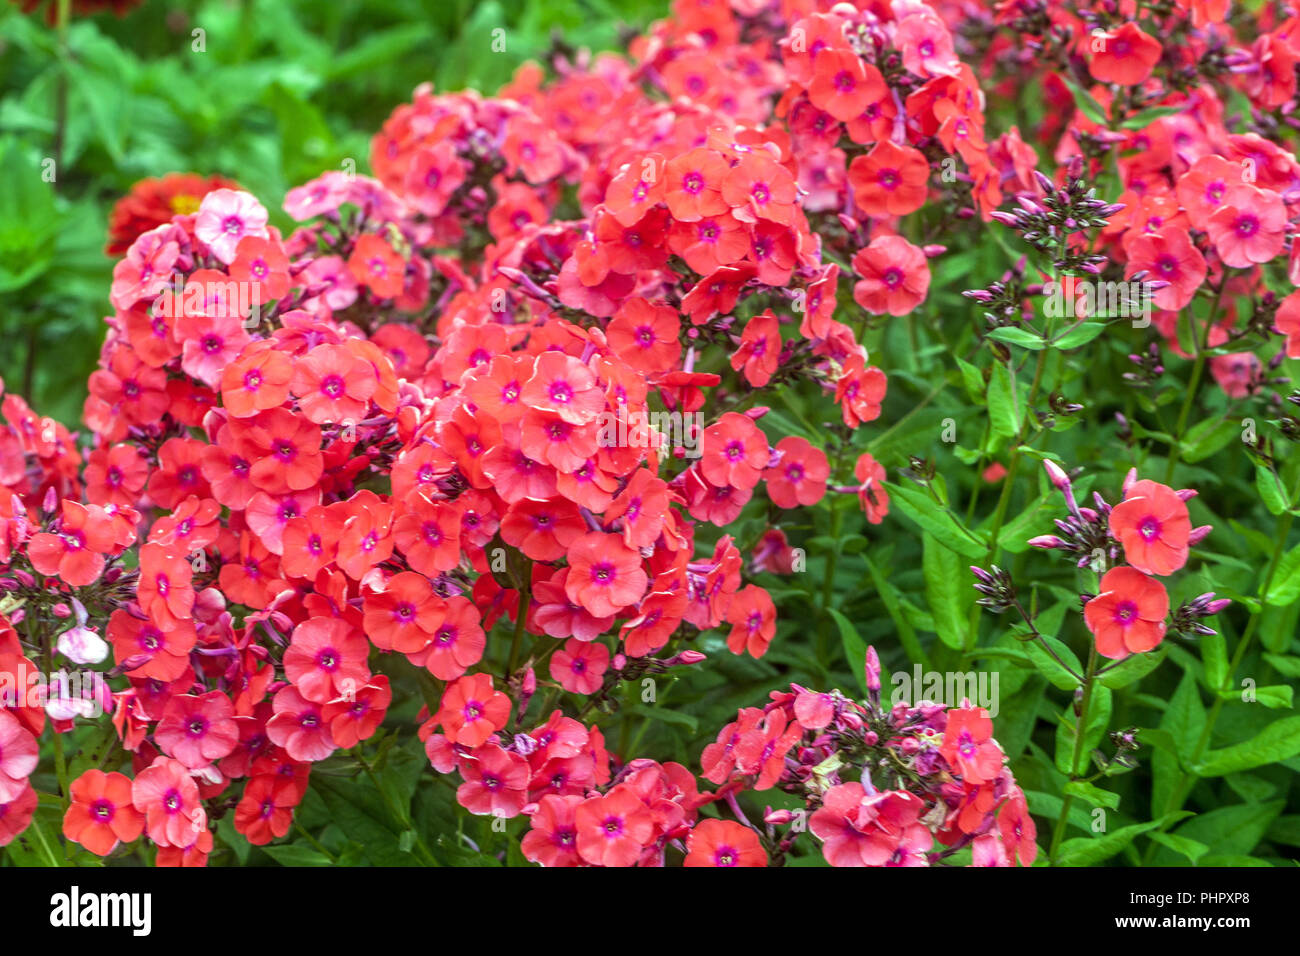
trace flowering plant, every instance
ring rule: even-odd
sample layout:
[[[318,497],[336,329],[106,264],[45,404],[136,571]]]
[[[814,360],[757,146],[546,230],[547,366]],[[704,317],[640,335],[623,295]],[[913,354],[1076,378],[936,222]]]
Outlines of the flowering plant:
[[[1293,22],[1267,13],[1229,18],[1226,5],[1006,2],[982,11],[942,0],[871,3],[679,0],[620,55],[578,53],[523,67],[496,96],[418,88],[374,134],[367,175],[331,170],[287,191],[280,214],[232,179],[189,177],[139,187],[113,218],[108,328],[77,434],[5,393],[0,444],[0,672],[33,674],[0,699],[0,843],[39,862],[137,856],[161,866],[248,862],[254,853],[286,863],[770,866],[805,857],[836,865],[1024,865],[1281,859],[1294,840],[1281,772],[1300,755],[1300,718],[1272,713],[1291,708],[1300,565],[1290,526],[1300,503],[1300,425],[1275,389],[1300,348],[1299,255],[1292,238],[1300,169],[1281,135],[1295,102]],[[1246,470],[1274,527],[1262,532],[1223,508]],[[1016,83],[1036,82],[1052,109],[1011,124]],[[1248,841],[1231,816],[1266,794],[1271,814]],[[1268,564],[1207,549],[1225,524]],[[1122,498],[1081,497],[1114,472]],[[1214,780],[1249,801],[1218,809]],[[1043,527],[1059,494],[1067,507],[1052,535]],[[1191,359],[1186,383],[1163,364]]]

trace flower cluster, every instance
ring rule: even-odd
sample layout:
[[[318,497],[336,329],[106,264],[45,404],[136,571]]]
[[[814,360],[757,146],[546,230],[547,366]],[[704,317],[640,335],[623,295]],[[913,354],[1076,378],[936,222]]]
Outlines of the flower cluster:
[[[777,789],[802,799],[804,808],[767,810],[763,838],[778,858],[787,852],[807,829],[820,841],[824,858],[834,866],[924,866],[962,859],[975,866],[1032,865],[1037,853],[1036,830],[1024,798],[993,735],[993,723],[985,709],[964,703],[959,708],[921,701],[882,707],[879,663],[873,648],[868,648],[866,662],[867,701],[856,702],[837,692],[818,692],[795,685],[787,692],[773,692],[766,708],[744,708],[701,756],[705,778],[721,786],[715,798],[725,798],[743,820],[735,798],[739,792]]]
[[[1205,538],[1212,529],[1207,525],[1193,528],[1186,502],[1197,494],[1191,490],[1176,491],[1151,479],[1139,479],[1135,468],[1125,479],[1122,501],[1113,506],[1094,493],[1095,508],[1080,506],[1075,499],[1070,477],[1051,459],[1043,461],[1053,486],[1064,495],[1070,516],[1056,521],[1060,534],[1034,537],[1030,545],[1080,555],[1076,564],[1102,573],[1098,594],[1084,596],[1084,617],[1100,655],[1115,660],[1155,649],[1165,637],[1170,609],[1169,595],[1160,578],[1167,577],[1186,565],[1190,548]],[[1205,633],[1208,629],[1196,622],[1202,617],[1213,615],[1230,603],[1209,593],[1180,608],[1175,616],[1181,633]],[[985,591],[988,581],[978,587]]]
[[[53,695],[0,699],[0,846],[22,834],[34,813],[38,739],[109,711],[116,751],[64,787],[64,835],[99,856],[146,837],[159,865],[206,864],[219,817],[257,846],[285,836],[316,765],[379,735],[399,687],[419,687],[424,752],[470,814],[529,820],[521,851],[541,865],[779,865],[807,829],[832,865],[1033,864],[1035,825],[983,709],[919,701],[882,708],[876,653],[868,652],[866,702],[795,686],[737,714],[693,768],[612,751],[590,713],[616,710],[627,684],[702,664],[699,635],[718,629],[732,654],[763,658],[777,637],[777,605],[756,575],[792,573],[807,522],[781,514],[852,494],[871,525],[890,513],[885,467],[852,438],[881,416],[889,378],[864,347],[873,328],[927,301],[942,228],[1011,228],[1058,274],[1146,282],[1169,349],[1203,361],[1230,397],[1250,397],[1268,383],[1260,357],[1228,347],[1281,333],[1286,354],[1300,358],[1300,293],[1266,293],[1266,265],[1300,284],[1300,165],[1273,133],[1294,119],[1298,24],[1261,12],[1258,35],[1238,41],[1221,3],[1080,6],[1011,0],[984,12],[946,1],[680,0],[621,56],[580,56],[522,68],[496,96],[417,89],[372,139],[369,176],[331,170],[287,193],[283,220],[231,180],[185,176],[141,183],[113,214],[111,316],[78,436],[7,394],[0,413],[0,672],[98,666],[108,682],[90,703]],[[1116,660],[1157,647],[1170,627],[1192,637],[1226,604],[1205,593],[1172,612],[1165,583],[1210,529],[1191,525],[1186,492],[1131,474],[1118,504],[1076,502],[1071,479],[1049,459],[1046,471],[1069,508],[1056,533],[1031,541],[1103,574],[1083,613],[1099,654]],[[1015,126],[992,136],[979,77],[1005,61],[1041,68],[1055,176]],[[1023,259],[996,284],[969,292],[993,326],[1018,325],[1041,290]],[[1197,71],[1232,84],[1255,107],[1254,129],[1238,132],[1213,86],[1192,87]],[[1009,573],[975,569],[984,606],[1023,611]],[[794,801],[750,825],[737,796],[772,789]],[[1180,338],[1177,316],[1199,296],[1212,302],[1203,340]],[[802,435],[764,402],[798,388]],[[1164,373],[1158,349],[1138,358],[1147,384]],[[1250,294],[1258,314],[1238,318],[1231,303]],[[1082,408],[1053,393],[1053,415]],[[984,480],[1014,480],[994,462]]]

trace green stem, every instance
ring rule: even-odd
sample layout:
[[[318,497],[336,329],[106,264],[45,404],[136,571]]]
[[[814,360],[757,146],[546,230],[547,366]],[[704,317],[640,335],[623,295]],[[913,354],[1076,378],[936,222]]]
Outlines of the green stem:
[[[1192,341],[1195,360],[1192,372],[1172,437],[1173,443],[1170,449],[1164,482],[1168,485],[1172,480],[1175,469],[1180,459],[1182,440],[1208,357],[1208,333],[1217,317],[1223,293],[1227,280],[1225,275],[1215,295],[1209,317],[1203,327],[1198,327],[1192,315]]]
[[[525,584],[520,590],[519,606],[517,611],[510,652],[505,678],[508,682],[514,674],[521,645],[531,599],[529,586]]]
[[[1080,764],[1088,725],[1089,713],[1095,684],[1098,656],[1094,641],[1090,653],[1083,685],[1083,696],[1075,727],[1075,739],[1069,777],[1071,782],[1081,779],[1078,769]],[[1073,803],[1073,794],[1064,793],[1062,808],[1055,826],[1049,852],[1049,865],[1057,865],[1060,846],[1068,821],[1069,812]]]
[[[307,840],[316,850],[327,858],[334,864],[338,863],[337,859],[304,827],[298,821],[294,820],[294,826]]]

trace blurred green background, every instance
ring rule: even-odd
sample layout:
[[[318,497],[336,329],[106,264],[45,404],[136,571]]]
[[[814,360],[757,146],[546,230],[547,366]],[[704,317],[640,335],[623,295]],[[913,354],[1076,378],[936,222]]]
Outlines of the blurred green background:
[[[48,0],[29,14],[13,3],[0,7],[0,286],[0,374],[7,391],[23,394],[36,410],[76,428],[102,336],[113,262],[103,251],[110,208],[137,180],[177,171],[227,175],[253,192],[287,225],[278,207],[287,189],[349,159],[368,173],[369,140],[396,105],[409,99],[415,86],[428,80],[441,92],[471,87],[493,93],[526,59],[544,60],[554,44],[597,50],[617,48],[622,31],[640,28],[667,13],[667,0],[219,0],[197,4],[147,0],[120,18],[109,12],[88,16],[73,14],[63,32],[50,24],[58,0]],[[505,50],[493,52],[493,30],[505,28]],[[57,152],[52,183],[45,174]]]

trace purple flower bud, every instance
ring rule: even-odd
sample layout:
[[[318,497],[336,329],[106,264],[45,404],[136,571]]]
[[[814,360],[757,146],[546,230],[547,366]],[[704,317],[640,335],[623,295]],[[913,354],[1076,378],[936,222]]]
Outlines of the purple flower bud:
[[[1054,461],[1050,459],[1043,459],[1043,465],[1051,482],[1057,489],[1063,492],[1068,491],[1071,487],[1071,482],[1067,473]]]
[[[873,645],[867,648],[864,665],[865,669],[866,686],[869,692],[876,693],[881,689],[881,682],[880,663]]]

